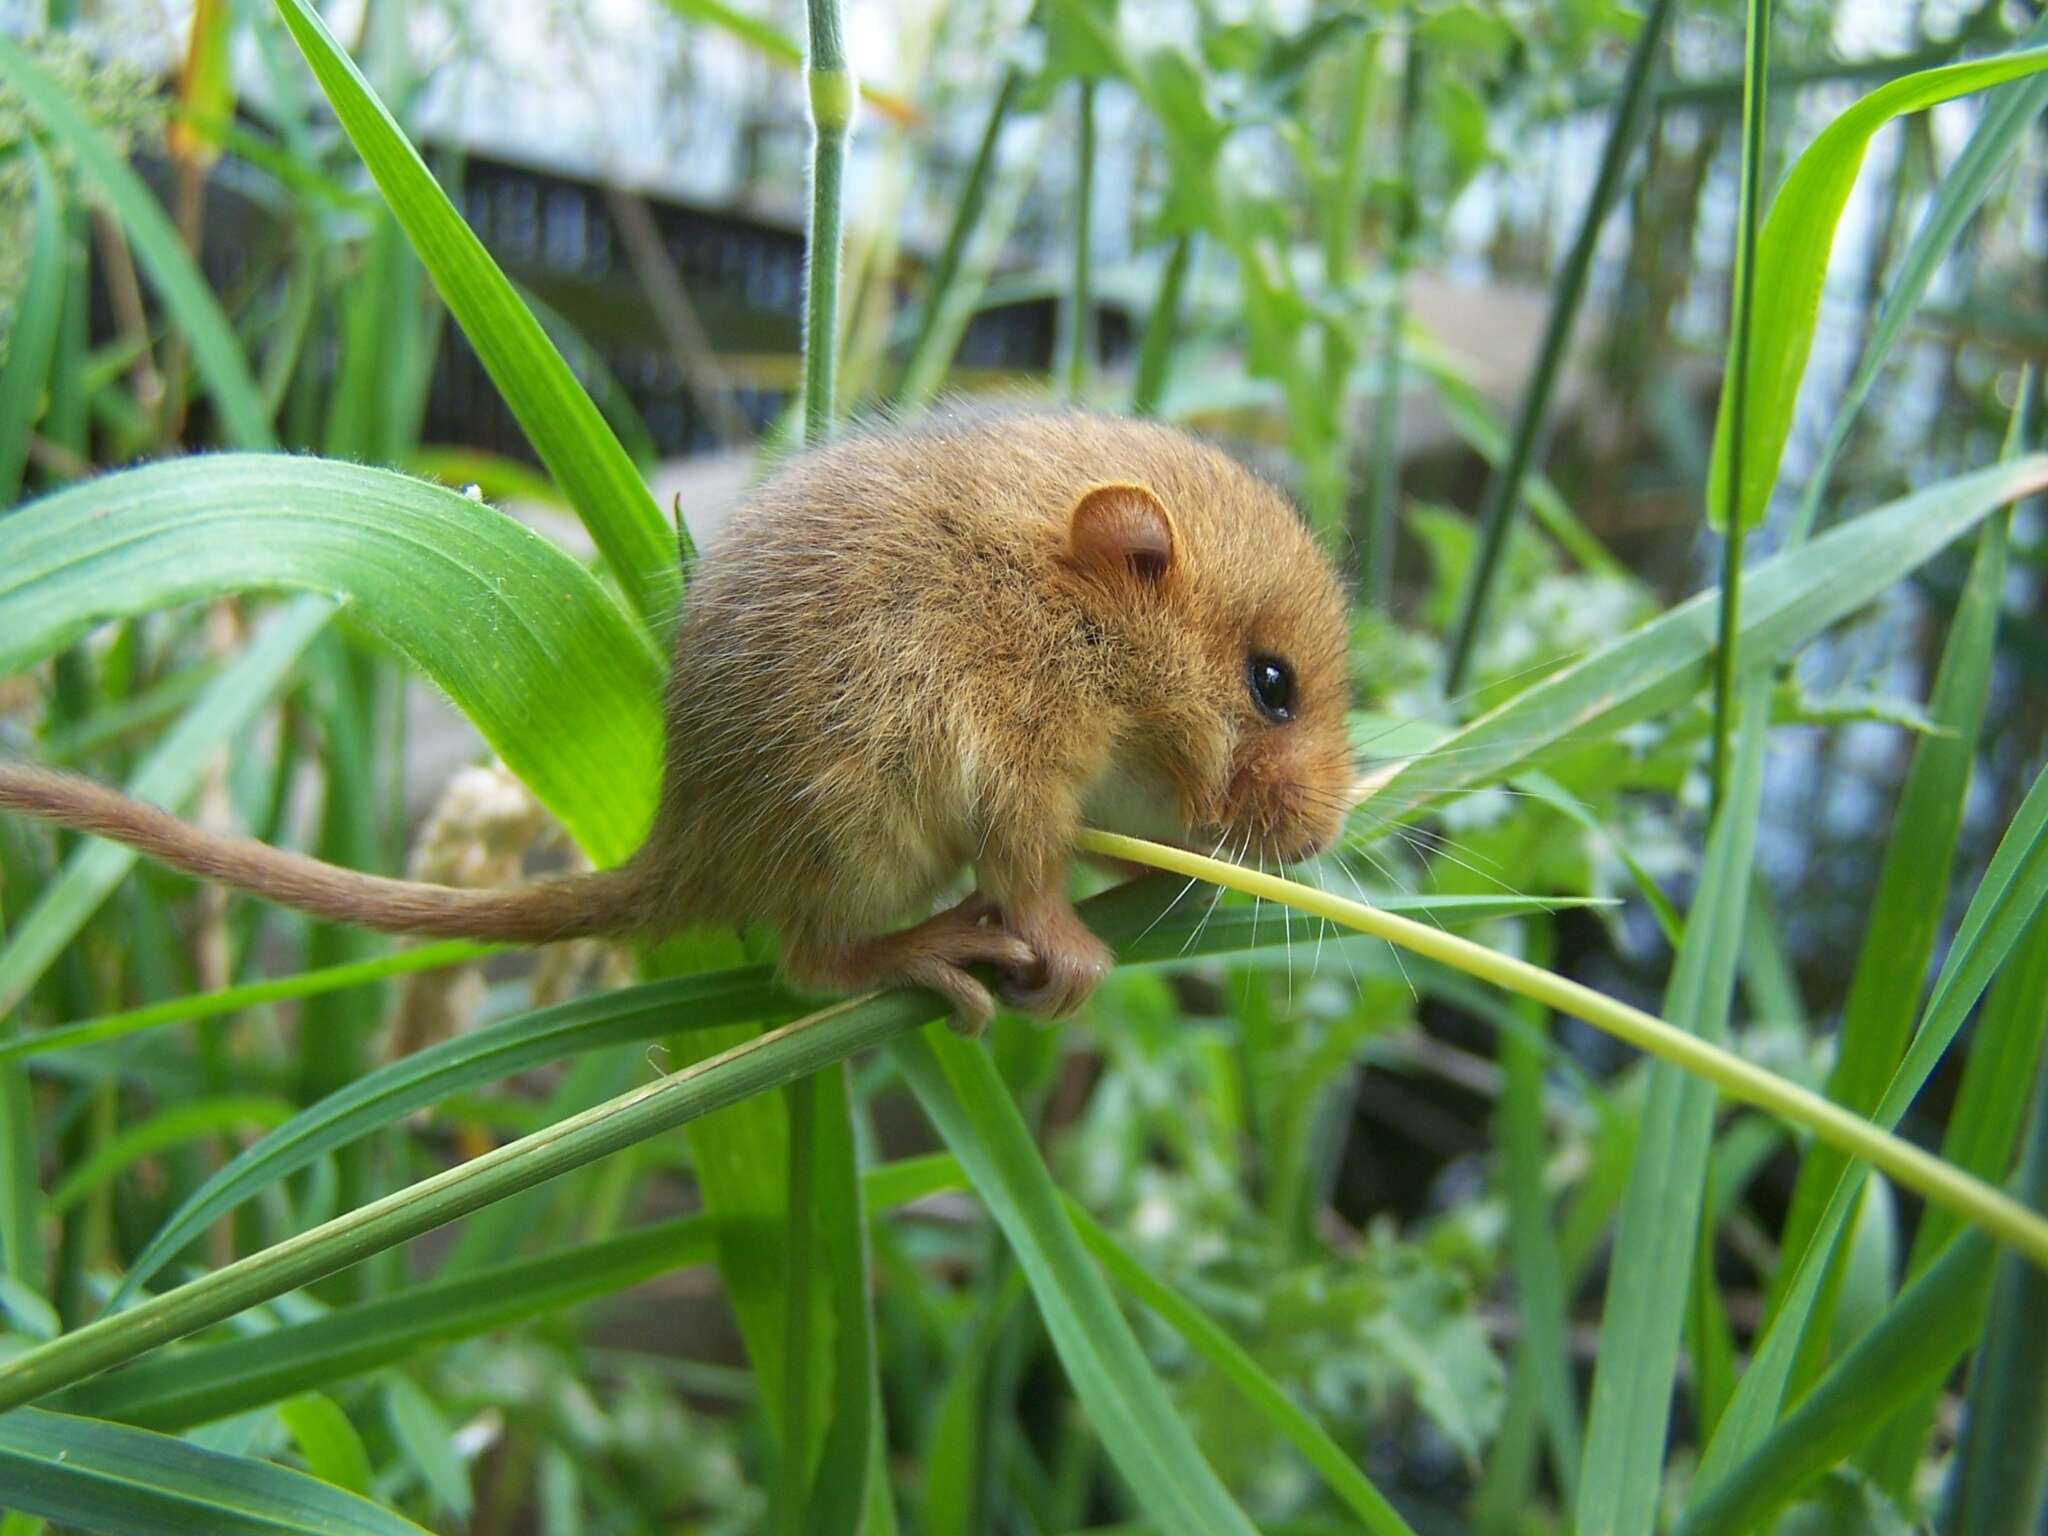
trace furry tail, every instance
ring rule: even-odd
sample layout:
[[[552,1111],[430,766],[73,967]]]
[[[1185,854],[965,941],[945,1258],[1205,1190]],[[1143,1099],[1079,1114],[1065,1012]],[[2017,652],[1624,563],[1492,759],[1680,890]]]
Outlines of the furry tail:
[[[586,937],[621,936],[641,927],[642,899],[635,865],[554,880],[475,890],[362,874],[249,839],[209,832],[89,779],[10,761],[0,761],[0,808],[120,842],[161,863],[329,921],[397,934],[533,944]]]

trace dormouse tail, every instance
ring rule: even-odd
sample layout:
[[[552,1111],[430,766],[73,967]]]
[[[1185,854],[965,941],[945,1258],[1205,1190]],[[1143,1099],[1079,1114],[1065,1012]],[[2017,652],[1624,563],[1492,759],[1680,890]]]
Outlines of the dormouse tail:
[[[494,889],[467,889],[363,874],[242,837],[212,833],[87,778],[11,761],[0,761],[0,807],[119,842],[161,863],[329,921],[397,934],[531,944],[586,937],[622,936],[640,927],[641,905],[636,865]]]

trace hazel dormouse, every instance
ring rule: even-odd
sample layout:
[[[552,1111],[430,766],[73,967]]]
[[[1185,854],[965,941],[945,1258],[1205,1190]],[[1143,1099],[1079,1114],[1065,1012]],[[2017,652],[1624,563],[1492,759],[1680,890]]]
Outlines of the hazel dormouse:
[[[763,923],[779,932],[782,974],[797,989],[828,994],[910,984],[942,996],[960,1028],[979,1030],[995,1000],[969,967],[991,966],[1010,1005],[1048,1019],[1071,1014],[1109,970],[1110,953],[1078,918],[1066,892],[1073,841],[1083,821],[1225,855],[1294,861],[1326,849],[1339,834],[1351,786],[1344,603],[1326,558],[1284,497],[1218,450],[1175,428],[1102,416],[1047,413],[941,417],[916,427],[860,431],[789,460],[738,509],[695,567],[666,685],[664,776],[653,826],[639,851],[613,870],[474,891],[355,872],[250,840],[208,832],[85,778],[0,760],[0,807],[119,841],[160,862],[332,921],[403,934],[531,943],[590,937],[654,939],[699,926]],[[934,912],[971,869],[972,895]]]

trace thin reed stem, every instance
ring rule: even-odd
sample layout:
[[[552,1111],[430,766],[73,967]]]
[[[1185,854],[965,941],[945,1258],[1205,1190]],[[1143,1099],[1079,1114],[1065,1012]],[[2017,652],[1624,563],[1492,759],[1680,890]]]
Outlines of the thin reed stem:
[[[1731,744],[1736,727],[1735,679],[1739,668],[1740,600],[1745,536],[1742,489],[1757,237],[1761,218],[1761,188],[1771,12],[1770,0],[1748,0],[1743,139],[1732,326],[1732,359],[1725,387],[1731,392],[1728,474],[1726,478],[1724,573],[1721,589],[1719,640],[1715,661],[1712,771],[1713,803],[1719,806],[1727,782]]]
[[[804,340],[804,441],[814,445],[828,437],[834,419],[839,295],[841,277],[843,180],[848,137],[857,88],[845,58],[839,0],[808,0],[809,48],[807,83],[813,130],[812,191],[806,246],[806,306]]]
[[[1079,850],[1198,879],[1372,935],[1468,975],[1549,1006],[1704,1079],[1727,1096],[1759,1108],[1866,1163],[1983,1229],[2039,1266],[2048,1269],[2048,1220],[1998,1189],[1878,1127],[1875,1123],[1696,1035],[1561,976],[1435,927],[1289,880],[1141,839],[1087,828],[1076,841]]]
[[[1463,598],[1446,669],[1444,689],[1454,695],[1463,688],[1480,628],[1493,595],[1499,563],[1528,472],[1542,466],[1538,449],[1587,288],[1587,281],[1601,230],[1621,188],[1625,170],[1642,136],[1652,94],[1649,87],[1672,5],[1671,0],[1654,0],[1640,25],[1595,180],[1554,293],[1534,373],[1521,399],[1509,450],[1488,483],[1479,513],[1480,544]]]

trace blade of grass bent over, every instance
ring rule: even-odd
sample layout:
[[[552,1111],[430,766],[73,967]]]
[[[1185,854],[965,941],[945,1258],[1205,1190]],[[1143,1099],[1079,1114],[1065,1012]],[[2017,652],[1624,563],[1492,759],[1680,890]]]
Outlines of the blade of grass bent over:
[[[276,0],[277,8],[341,123],[400,223],[419,258],[530,442],[585,524],[644,627],[658,634],[674,621],[680,602],[680,573],[672,535],[628,455],[544,332],[435,180],[397,123],[306,0]]]
[[[1788,527],[1788,542],[1803,541],[1816,522],[1820,503],[1860,410],[1884,365],[1932,281],[2007,164],[2009,157],[2048,107],[2048,72],[2007,83],[1989,92],[1983,111],[1966,145],[1940,177],[1932,199],[1891,281],[1854,373],[1844,389],[1822,449]],[[2029,49],[2048,43],[2048,15],[2041,16],[2020,40]]]
[[[660,654],[598,581],[573,558],[514,520],[448,490],[380,469],[279,455],[215,455],[154,464],[95,479],[30,504],[0,523],[0,676],[52,654],[108,619],[250,590],[311,590],[349,601],[351,613],[427,672],[597,863],[617,862],[636,846],[652,814],[660,751]]]
[[[1745,433],[1739,477],[1734,481],[1732,400],[1726,393],[1717,416],[1708,488],[1709,513],[1721,527],[1724,507],[1734,507],[1737,521],[1751,527],[1762,518],[1776,479],[1816,324],[1823,281],[1837,226],[1872,136],[1893,118],[2048,68],[2048,49],[2035,49],[1926,70],[1877,87],[1832,121],[1800,156],[1781,184],[1761,233],[1757,267],[1759,283],[1755,347],[1749,360],[1747,397],[1754,415]]]

